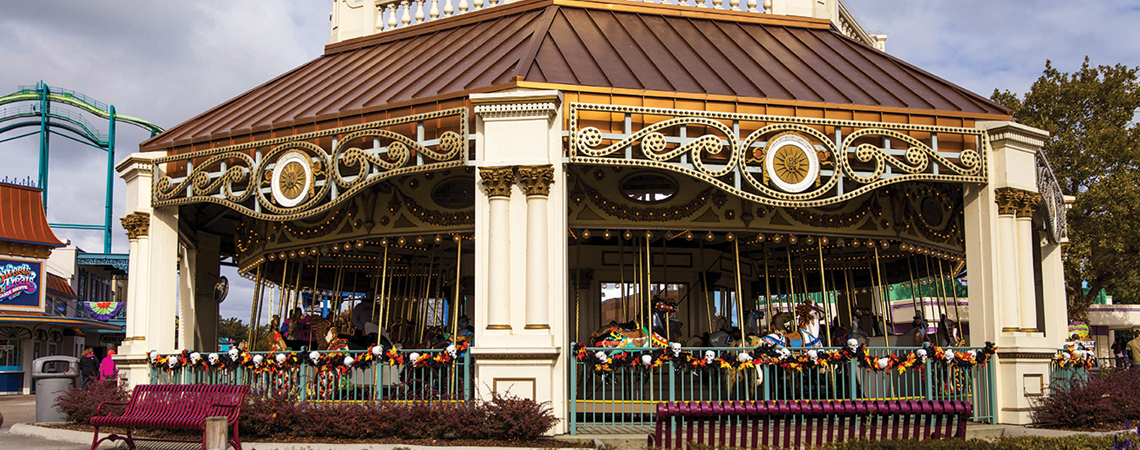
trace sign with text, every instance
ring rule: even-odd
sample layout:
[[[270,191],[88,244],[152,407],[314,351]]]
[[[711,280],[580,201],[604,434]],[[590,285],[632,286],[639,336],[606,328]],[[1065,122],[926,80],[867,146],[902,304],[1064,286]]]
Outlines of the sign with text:
[[[16,307],[41,308],[42,290],[42,263],[38,262],[0,259],[0,306],[7,307]]]

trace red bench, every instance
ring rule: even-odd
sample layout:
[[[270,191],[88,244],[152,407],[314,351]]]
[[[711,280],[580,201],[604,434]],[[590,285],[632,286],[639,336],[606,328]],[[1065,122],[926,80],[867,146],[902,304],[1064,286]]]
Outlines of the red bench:
[[[678,449],[683,447],[691,449],[693,444],[716,447],[766,448],[770,446],[799,448],[853,439],[867,440],[965,438],[966,424],[972,414],[972,404],[964,401],[909,400],[897,401],[783,401],[746,401],[663,403],[657,405],[655,433],[648,436],[648,448]]]
[[[241,450],[238,428],[240,409],[250,391],[248,386],[204,385],[139,385],[134,388],[128,402],[103,402],[97,407],[96,416],[89,421],[95,428],[91,450],[95,450],[99,443],[105,440],[123,439],[131,450],[135,448],[134,441],[195,442],[191,441],[134,437],[131,429],[142,428],[189,430],[203,431],[202,445],[205,450],[205,418],[222,415],[227,418],[227,426],[232,428],[230,442],[237,450]],[[126,435],[122,436],[112,433],[99,440],[99,427],[119,427],[127,429]],[[103,415],[102,409],[106,405],[126,405],[123,415]]]

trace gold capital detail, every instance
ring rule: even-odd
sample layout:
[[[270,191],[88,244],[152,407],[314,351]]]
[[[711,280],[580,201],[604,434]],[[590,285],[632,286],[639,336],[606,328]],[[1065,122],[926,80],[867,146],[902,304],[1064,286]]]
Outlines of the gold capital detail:
[[[552,165],[542,165],[538,166],[519,166],[518,171],[526,196],[538,195],[543,196],[548,196],[550,192],[550,187],[554,182],[554,170]]]
[[[511,192],[511,187],[515,178],[514,168],[511,166],[504,166],[500,167],[488,167],[479,169],[481,179],[484,186],[489,197],[509,197]]]
[[[121,224],[127,232],[128,239],[136,239],[142,236],[147,236],[149,232],[149,213],[135,212],[121,218]]]
[[[1038,193],[1029,191],[1021,191],[1021,201],[1016,212],[1017,218],[1032,217],[1040,206],[1043,197]]]

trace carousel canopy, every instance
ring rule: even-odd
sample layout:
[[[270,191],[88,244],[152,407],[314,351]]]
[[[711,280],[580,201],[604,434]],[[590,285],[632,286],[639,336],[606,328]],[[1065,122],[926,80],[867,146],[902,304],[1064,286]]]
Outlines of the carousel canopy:
[[[216,146],[299,133],[368,120],[368,114],[419,104],[444,102],[474,93],[524,87],[671,97],[681,94],[781,105],[927,114],[1008,121],[1010,112],[998,104],[843,35],[826,20],[696,9],[688,7],[619,1],[537,0],[520,2],[330,45],[322,56],[187,121],[141,144],[143,151]]]

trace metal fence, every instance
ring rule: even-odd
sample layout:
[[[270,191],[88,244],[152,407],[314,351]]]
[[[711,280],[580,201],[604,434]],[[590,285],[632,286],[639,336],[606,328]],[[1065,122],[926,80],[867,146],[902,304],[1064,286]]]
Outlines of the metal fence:
[[[414,367],[410,364],[396,365],[379,362],[365,368],[351,368],[343,367],[322,369],[306,362],[269,370],[270,365],[252,367],[248,364],[230,368],[207,368],[200,365],[185,366],[173,370],[151,367],[151,384],[184,384],[249,385],[254,395],[285,398],[313,402],[421,401],[466,401],[472,399],[472,374],[470,353],[465,353],[451,363],[435,367]],[[445,351],[439,349],[399,350],[407,361],[411,354],[435,354]],[[318,353],[344,355],[358,361],[365,351],[335,351]],[[250,356],[260,355],[267,360],[277,355],[270,352],[249,352]],[[308,352],[298,353],[298,358],[308,358]],[[211,355],[201,354],[205,360]]]
[[[820,400],[841,399],[860,400],[917,399],[970,401],[974,406],[973,420],[993,423],[995,419],[995,357],[985,364],[967,367],[937,363],[931,360],[921,367],[901,373],[894,371],[874,371],[859,367],[856,359],[839,363],[827,369],[785,369],[771,365],[761,365],[758,370],[686,369],[670,360],[657,367],[610,371],[596,371],[591,364],[571,359],[570,372],[569,430],[574,435],[579,427],[632,427],[653,425],[657,402],[753,400]],[[686,348],[695,355],[702,355],[707,351],[713,351],[716,357],[735,358],[742,348]],[[868,347],[869,355],[877,359],[891,353],[905,355],[919,348],[891,347]],[[634,360],[657,349],[623,349]],[[588,347],[587,352],[613,352],[614,348]],[[789,349],[793,351],[833,350],[837,348]],[[953,348],[957,351],[983,350],[979,348]]]

